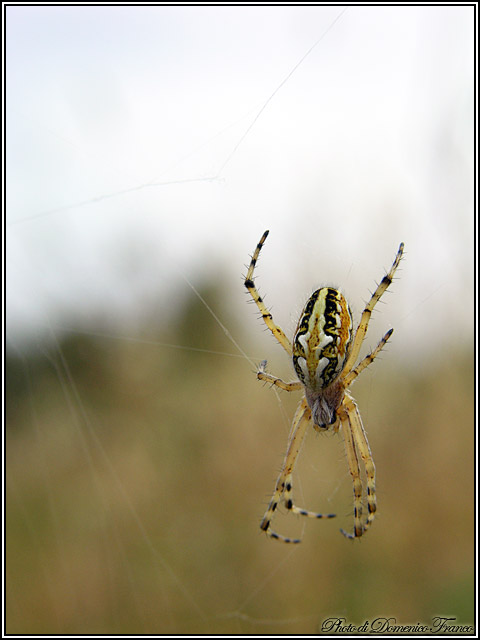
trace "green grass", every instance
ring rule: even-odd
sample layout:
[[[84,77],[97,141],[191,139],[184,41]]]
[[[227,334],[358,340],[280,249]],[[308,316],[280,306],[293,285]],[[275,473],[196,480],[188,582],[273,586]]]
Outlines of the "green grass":
[[[336,511],[336,520],[303,522],[280,512],[274,525],[287,535],[303,532],[304,542],[294,550],[266,538],[258,528],[284,454],[289,423],[298,399],[282,394],[280,405],[272,391],[257,382],[246,360],[132,342],[75,335],[61,344],[68,375],[55,348],[19,359],[9,355],[7,367],[6,632],[11,634],[100,633],[318,633],[324,619],[337,616],[355,624],[391,616],[400,624],[430,623],[434,615],[454,616],[459,622],[474,624],[474,564],[473,356],[469,349],[408,370],[397,369],[389,354],[352,389],[360,406],[377,467],[378,516],[364,540],[345,541],[338,528],[352,526],[352,490],[341,438],[309,433],[297,473],[296,502],[312,509]],[[154,335],[154,341],[232,352],[232,347],[207,313],[192,300],[173,332]]]

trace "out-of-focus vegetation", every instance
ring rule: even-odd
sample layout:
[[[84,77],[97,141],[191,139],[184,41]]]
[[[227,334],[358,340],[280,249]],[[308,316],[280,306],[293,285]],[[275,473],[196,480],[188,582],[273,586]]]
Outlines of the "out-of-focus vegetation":
[[[378,517],[364,539],[352,542],[340,536],[339,527],[352,527],[352,490],[341,437],[310,432],[302,453],[295,486],[296,502],[314,510],[338,513],[336,520],[306,522],[280,512],[274,526],[285,535],[303,533],[303,543],[294,548],[266,539],[258,527],[285,450],[289,424],[297,399],[261,386],[245,359],[207,352],[235,352],[233,347],[198,298],[193,298],[172,331],[138,336],[138,341],[73,334],[21,355],[17,348],[7,356],[6,629],[9,634],[194,633],[317,633],[324,619],[337,616],[354,625],[390,616],[399,624],[431,624],[434,616],[454,617],[458,623],[474,624],[474,521],[473,348],[441,353],[430,363],[412,361],[411,370],[398,369],[389,352],[354,387],[377,465]],[[246,345],[250,339],[227,317],[228,329]],[[206,292],[210,306],[218,310],[222,298]],[[179,345],[207,351],[190,351]]]

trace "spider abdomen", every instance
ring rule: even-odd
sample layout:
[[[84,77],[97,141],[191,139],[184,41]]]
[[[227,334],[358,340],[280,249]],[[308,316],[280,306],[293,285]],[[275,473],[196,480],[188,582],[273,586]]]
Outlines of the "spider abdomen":
[[[351,312],[345,298],[341,292],[331,287],[324,287],[315,291],[308,300],[302,312],[293,340],[293,364],[297,375],[308,391],[317,392],[328,387],[337,378],[344,366],[352,339],[352,332],[353,324]]]

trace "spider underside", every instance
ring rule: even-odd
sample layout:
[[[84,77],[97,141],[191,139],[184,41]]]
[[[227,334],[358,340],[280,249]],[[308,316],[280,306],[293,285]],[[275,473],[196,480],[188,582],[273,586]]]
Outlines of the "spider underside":
[[[300,543],[300,539],[285,537],[272,530],[271,525],[275,510],[282,501],[288,510],[296,514],[318,519],[333,518],[336,514],[321,514],[297,507],[292,501],[292,476],[297,458],[309,424],[321,432],[331,429],[335,432],[342,431],[349,470],[352,478],[354,499],[354,521],[352,534],[340,529],[344,536],[350,539],[360,538],[373,522],[376,510],[375,465],[358,408],[348,388],[365,368],[374,361],[393,333],[393,328],[387,332],[374,350],[355,366],[366,334],[373,309],[391,283],[403,254],[405,244],[401,243],[391,268],[378,285],[362,313],[357,329],[353,331],[352,313],[342,293],[331,287],[320,288],[311,295],[304,307],[292,342],[274,321],[254,283],[254,270],[261,250],[269,232],[265,231],[254,252],[245,280],[245,286],[256,304],[267,327],[292,359],[297,381],[286,382],[266,372],[266,361],[261,362],[256,377],[288,392],[303,391],[303,397],[294,415],[289,443],[281,471],[276,482],[275,489],[260,526],[267,535],[287,543]],[[363,514],[363,489],[359,459],[363,462],[366,479],[366,494],[367,516]]]

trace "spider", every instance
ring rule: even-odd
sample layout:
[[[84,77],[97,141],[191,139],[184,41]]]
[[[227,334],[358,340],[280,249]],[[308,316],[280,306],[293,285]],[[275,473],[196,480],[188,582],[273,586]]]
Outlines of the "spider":
[[[286,454],[271,500],[259,527],[270,537],[288,543],[300,543],[300,539],[289,538],[272,531],[271,524],[276,508],[282,501],[290,512],[311,518],[333,518],[336,514],[321,514],[297,507],[292,501],[292,475],[309,423],[320,433],[332,429],[336,434],[341,426],[349,469],[353,481],[354,509],[353,533],[340,530],[346,538],[353,539],[361,537],[373,522],[376,510],[375,465],[358,408],[348,389],[363,370],[374,361],[393,333],[393,328],[387,332],[374,350],[355,366],[368,326],[373,309],[391,283],[403,255],[404,247],[401,243],[391,268],[378,285],[363,312],[357,328],[354,332],[352,314],[344,295],[333,287],[324,287],[316,290],[307,301],[300,317],[292,342],[274,321],[254,283],[254,270],[261,250],[269,233],[268,229],[261,238],[252,257],[244,284],[256,304],[267,327],[292,359],[297,380],[288,383],[266,372],[266,361],[262,361],[257,371],[257,378],[288,392],[303,390],[304,394],[294,416]],[[363,517],[363,490],[359,460],[359,455],[365,468],[367,516]]]

